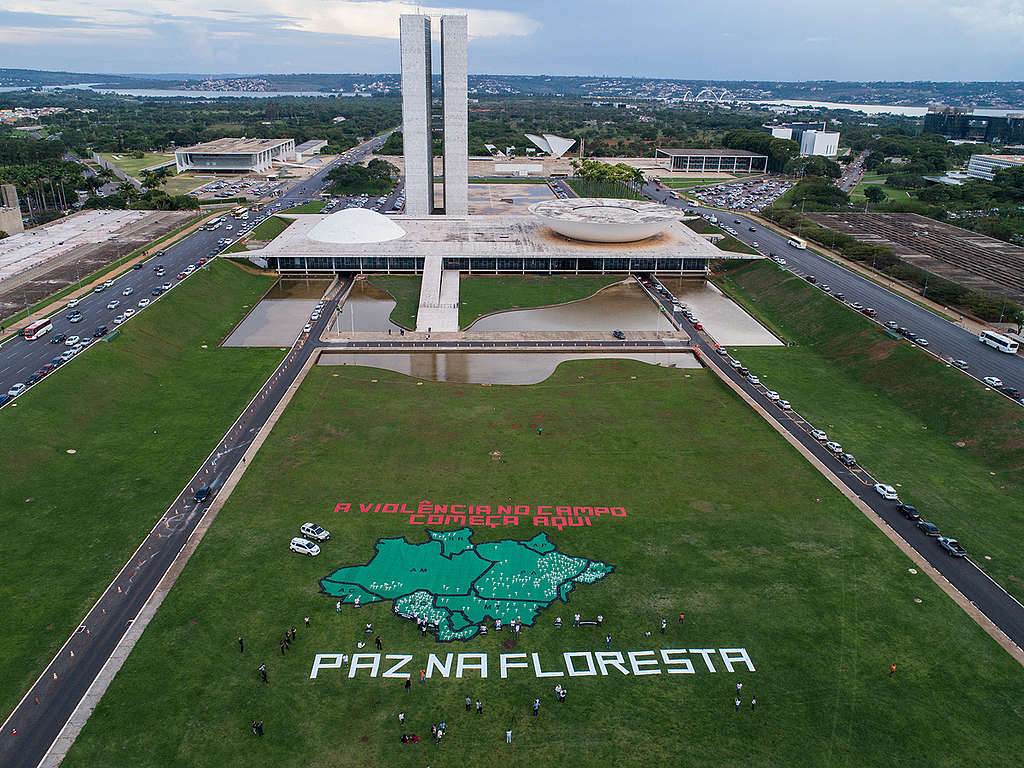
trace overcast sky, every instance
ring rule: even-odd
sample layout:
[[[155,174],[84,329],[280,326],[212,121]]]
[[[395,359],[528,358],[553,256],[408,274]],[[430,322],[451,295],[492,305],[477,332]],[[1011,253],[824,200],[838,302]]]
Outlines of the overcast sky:
[[[1024,80],[1024,0],[732,0],[515,0],[471,0],[470,5],[446,7],[470,15],[470,73],[652,76],[691,79],[862,80]],[[0,66],[26,68],[117,73],[398,72],[397,15],[419,9],[434,14],[446,6],[391,0],[6,0],[0,13]]]

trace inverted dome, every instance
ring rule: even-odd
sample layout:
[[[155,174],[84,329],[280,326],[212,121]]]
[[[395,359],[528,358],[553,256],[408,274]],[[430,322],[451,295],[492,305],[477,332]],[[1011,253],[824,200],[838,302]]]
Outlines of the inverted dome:
[[[329,215],[312,227],[308,234],[309,239],[325,243],[348,244],[382,242],[399,238],[405,235],[406,231],[391,219],[370,209],[360,208],[348,208]]]
[[[549,200],[533,204],[529,208],[530,212],[558,233],[571,239],[603,243],[621,243],[642,240],[658,234],[672,221],[679,218],[679,211],[659,203],[622,199],[600,198],[573,198],[567,199]]]

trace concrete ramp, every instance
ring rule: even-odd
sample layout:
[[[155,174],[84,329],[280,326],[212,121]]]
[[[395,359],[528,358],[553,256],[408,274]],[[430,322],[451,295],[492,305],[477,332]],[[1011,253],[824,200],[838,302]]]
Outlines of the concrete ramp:
[[[442,256],[425,256],[421,287],[420,301],[417,316],[416,332],[458,332],[459,274],[457,270],[441,270]]]

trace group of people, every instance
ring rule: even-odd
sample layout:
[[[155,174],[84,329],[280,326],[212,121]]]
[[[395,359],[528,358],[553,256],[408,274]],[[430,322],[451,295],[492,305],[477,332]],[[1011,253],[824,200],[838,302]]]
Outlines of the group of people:
[[[598,614],[595,621],[581,619],[581,614],[577,613],[573,617],[573,627],[581,627],[582,623],[592,624],[596,623],[597,626],[603,626],[603,615]],[[554,623],[555,627],[558,628],[562,627],[562,620],[560,616],[555,618]]]
[[[282,656],[286,655],[286,651],[290,649],[291,643],[295,641],[297,636],[297,630],[295,626],[286,627],[284,639],[280,641],[279,645]],[[257,669],[260,680],[265,684],[268,683],[267,667],[265,663],[261,663]],[[263,736],[263,720],[254,720],[251,725],[254,734],[261,737]],[[238,636],[237,641],[240,652],[244,654],[244,637]],[[303,621],[306,628],[310,627],[310,616],[305,616]]]
[[[742,703],[740,698],[743,686],[743,682],[736,682],[736,691],[734,701],[734,711],[738,712]],[[756,698],[752,696],[750,702],[751,710],[755,712],[757,703]]]
[[[567,689],[560,684],[556,684],[554,689],[556,697],[559,702],[564,703],[566,699]]]

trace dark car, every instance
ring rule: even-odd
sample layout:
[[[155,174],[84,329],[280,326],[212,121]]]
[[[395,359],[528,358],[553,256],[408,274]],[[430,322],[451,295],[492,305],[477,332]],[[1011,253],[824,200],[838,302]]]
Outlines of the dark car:
[[[137,262],[139,263],[134,264],[132,268],[134,270],[139,270],[143,268],[143,264],[141,262]]]
[[[105,324],[97,327],[94,331],[93,335],[96,339],[104,336],[108,333],[108,328]]]
[[[50,338],[50,344],[60,344],[64,343],[66,339],[66,335],[62,334],[56,334]]]
[[[32,374],[26,378],[25,383],[26,385],[30,386],[38,381],[43,377],[38,371]]]
[[[897,505],[897,510],[907,518],[912,521],[916,521],[920,519],[920,514],[914,506],[907,504],[901,503]]]
[[[740,375],[745,377],[749,375],[750,372],[748,368],[744,367],[739,367],[738,371]]]
[[[851,454],[847,453],[843,453],[839,458],[844,465],[848,467],[853,467],[856,465],[856,461],[855,457]]]
[[[194,494],[193,501],[198,504],[203,502],[209,498],[211,491],[210,487],[206,486],[203,486]]]
[[[624,333],[620,330],[614,330],[612,336],[617,339],[623,340],[626,338]]]
[[[833,296],[836,300],[841,301],[845,301],[845,297],[846,298],[844,293],[834,293]]]
[[[806,278],[807,281],[812,284],[816,283],[817,281],[816,277],[813,275],[807,275]]]
[[[152,297],[153,296],[157,296],[161,295],[162,291],[162,289],[158,286],[159,287],[154,287],[151,292]]]
[[[937,526],[932,523],[922,520],[918,520],[916,524],[919,529],[927,535],[932,536],[938,536],[940,532]]]
[[[4,392],[5,393],[0,393],[0,406],[2,406],[12,399],[8,393]]]
[[[1016,388],[1007,386],[1002,388],[1001,391],[1004,394],[1012,398],[1017,399],[1021,396],[1020,391]]]
[[[55,368],[60,367],[65,361],[59,356],[52,359],[49,363]]]

